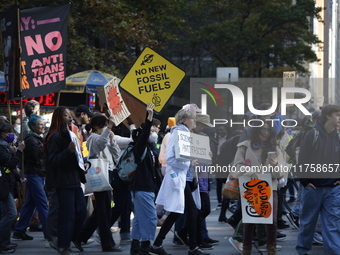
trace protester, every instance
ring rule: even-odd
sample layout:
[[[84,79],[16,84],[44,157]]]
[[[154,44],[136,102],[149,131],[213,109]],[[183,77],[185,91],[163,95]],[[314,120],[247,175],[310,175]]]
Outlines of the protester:
[[[213,163],[216,164],[217,157],[218,157],[220,153],[220,149],[223,143],[227,141],[227,135],[228,135],[227,131],[227,127],[224,125],[219,125],[217,128],[216,134],[217,146],[217,152],[215,156],[214,154],[214,159]],[[226,176],[225,178],[221,178],[221,176],[220,176],[214,180],[216,180],[216,193],[218,202],[218,206],[216,207],[221,208],[222,206],[222,189],[226,180]]]
[[[147,114],[147,118],[141,127],[133,131],[133,137],[134,143],[133,152],[136,164],[138,165],[135,174],[132,179],[130,185],[132,200],[134,207],[134,216],[131,235],[132,240],[131,245],[130,254],[137,255],[135,254],[144,255],[149,254],[150,250],[150,242],[154,240],[157,223],[157,219],[154,200],[155,198],[155,193],[157,185],[157,175],[156,173],[157,169],[155,157],[151,149],[149,138],[152,124],[153,110],[155,106],[151,103],[149,103],[146,108]],[[144,153],[146,149],[146,154]]]
[[[17,211],[16,206],[14,200],[13,192],[14,182],[14,174],[17,180],[20,180],[20,177],[16,171],[16,167],[21,164],[22,153],[25,147],[25,142],[20,142],[18,146],[18,151],[15,147],[11,146],[15,136],[13,127],[7,122],[0,123],[0,151],[1,181],[3,185],[1,191],[5,197],[7,192],[8,192],[7,198],[5,198],[0,203],[1,210],[0,227],[0,252],[11,253],[15,251],[17,244],[11,242],[11,228],[14,221],[17,216]]]
[[[122,181],[118,175],[117,169],[112,170],[114,171],[110,171],[111,177],[110,175],[111,184],[113,191],[113,195],[114,205],[111,209],[111,221],[110,226],[113,226],[115,222],[119,219],[120,233],[121,243],[131,243],[130,234],[130,226],[131,224],[130,219],[132,208],[132,202],[131,195],[129,189],[129,182]],[[130,137],[124,137],[115,133],[114,138],[120,149],[122,154],[131,142],[133,142],[132,136],[132,132],[137,128],[130,117],[128,117],[127,122],[130,128]],[[117,128],[113,128],[113,131],[116,132]]]
[[[23,140],[29,132],[30,131],[28,125],[29,118],[31,114],[41,115],[40,114],[40,103],[35,100],[30,100],[24,105],[25,113],[26,117],[22,119],[22,124]]]
[[[340,106],[336,105],[328,105],[323,107],[321,114],[321,120],[317,122],[315,128],[307,132],[303,138],[300,149],[298,160],[299,167],[304,175],[299,174],[301,184],[303,185],[301,197],[299,233],[296,248],[297,254],[309,254],[312,248],[313,237],[319,214],[320,213],[322,231],[323,245],[325,254],[340,254],[340,221],[339,215],[340,197],[340,179],[336,173],[334,166],[340,164],[340,141],[337,129],[340,124]],[[321,173],[315,173],[308,168],[312,165],[326,167]],[[324,176],[326,174],[331,177]]]
[[[110,229],[111,225],[111,202],[112,198],[110,189],[106,191],[98,192],[94,192],[95,202],[94,210],[91,215],[86,220],[82,228],[80,238],[82,242],[86,243],[96,229],[99,228],[99,235],[103,252],[111,252],[120,251],[124,250],[120,246],[116,245]],[[112,131],[113,125],[114,127],[113,116],[108,119],[103,115],[98,115],[91,118],[91,134],[87,141],[87,147],[89,151],[89,158],[93,157],[109,161],[109,169],[102,169],[102,171],[113,171],[115,164],[118,160],[120,152],[120,149],[114,139],[114,134]]]
[[[252,127],[249,138],[250,139],[238,144],[238,149],[235,156],[234,165],[238,171],[232,174],[235,179],[243,175],[257,178],[257,173],[262,173],[262,166],[275,166],[285,164],[281,151],[277,146],[276,133],[274,128],[270,126],[270,122],[266,122],[262,127]],[[273,171],[271,174],[272,176],[273,204],[273,210],[272,214],[273,218],[273,224],[266,224],[267,232],[267,245],[268,255],[275,255],[276,253],[277,216],[277,210],[278,206],[277,201],[277,179],[283,177],[283,172],[278,171],[278,172]],[[255,224],[246,223],[243,227],[243,248],[242,255],[251,255],[253,236]],[[240,171],[240,169],[246,165],[253,166],[257,166],[259,170],[258,172],[246,171]],[[268,156],[268,152],[277,152],[271,157]],[[258,244],[261,246],[264,244]]]
[[[189,239],[189,255],[206,254],[205,252],[198,247],[197,242],[197,206],[194,200],[192,192],[198,193],[199,189],[195,185],[194,179],[191,176],[191,181],[187,181],[187,174],[190,174],[189,167],[197,165],[197,161],[183,160],[176,159],[175,152],[175,138],[173,134],[176,130],[188,132],[196,127],[196,112],[189,106],[179,110],[175,117],[177,125],[171,129],[172,134],[169,141],[166,152],[166,173],[156,200],[156,205],[163,205],[166,211],[171,212],[165,220],[153,245],[150,249],[151,253],[165,255],[167,254],[162,245],[166,235],[168,233],[175,222],[186,209],[188,214],[187,220]]]
[[[58,214],[58,254],[65,255],[72,254],[70,247],[71,241],[79,242],[80,238],[80,233],[86,213],[86,206],[83,192],[79,184],[85,182],[84,172],[79,166],[76,153],[76,143],[71,140],[70,134],[68,128],[71,124],[73,119],[68,109],[61,106],[55,109],[52,118],[51,126],[44,142],[44,152],[46,152],[46,172],[50,171],[51,175],[47,174],[47,178],[51,178],[50,182],[52,182],[55,188],[59,205]],[[89,166],[86,162],[86,169]]]
[[[30,131],[25,138],[24,161],[25,177],[27,181],[26,185],[27,189],[26,198],[25,202],[20,212],[20,217],[13,232],[13,239],[32,240],[32,236],[26,234],[26,230],[30,223],[32,218],[34,216],[36,209],[39,214],[39,218],[45,237],[46,235],[46,221],[48,210],[48,206],[47,197],[44,188],[46,172],[45,171],[45,161],[42,150],[43,144],[43,138],[42,136],[45,130],[44,120],[39,116],[35,114],[31,114],[28,123]]]

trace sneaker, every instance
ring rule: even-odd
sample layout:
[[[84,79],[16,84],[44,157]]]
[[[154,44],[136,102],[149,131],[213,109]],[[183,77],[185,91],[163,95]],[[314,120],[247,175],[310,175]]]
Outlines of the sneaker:
[[[173,246],[188,246],[186,244],[181,241],[182,240],[176,239],[174,237],[173,242]]]
[[[286,234],[280,233],[282,232],[277,231],[277,238],[276,239],[280,241],[284,240],[286,238]]]
[[[162,246],[157,247],[152,245],[151,244],[150,249],[149,253],[151,254],[162,255],[170,255],[172,254],[168,254],[164,249]]]
[[[315,232],[313,236],[313,244],[316,244],[323,245],[323,238],[321,234],[322,233],[316,232]]]
[[[93,238],[89,238],[86,242],[81,242],[82,247],[83,246],[88,245],[94,242],[94,239]]]
[[[14,253],[16,249],[16,247],[12,246],[8,246],[10,247],[7,247],[0,249],[0,253]]]
[[[35,239],[31,236],[26,234],[27,233],[22,233],[14,232],[12,236],[12,238],[16,239],[27,240],[32,240]]]
[[[216,208],[217,209],[221,209],[222,205],[222,203],[219,203]]]
[[[197,246],[194,250],[190,250],[188,251],[188,255],[209,255],[211,254],[204,251],[198,247]]]
[[[219,243],[219,240],[215,240],[210,238],[209,236],[208,238],[204,238],[204,242],[208,244],[211,244],[215,245]]]
[[[267,252],[267,245],[265,244],[266,245],[258,246],[258,251],[263,252]],[[276,250],[279,251],[282,249],[282,246],[278,245],[276,245]]]
[[[294,228],[299,228],[299,217],[294,214],[293,212],[288,212],[290,213],[286,214],[286,216],[290,223]]]
[[[71,249],[65,249],[61,251],[57,251],[59,252],[56,254],[61,255],[80,255],[78,253],[74,253]]]
[[[93,239],[99,244],[101,244],[101,241],[99,235],[97,231],[95,231],[92,236],[93,236]]]
[[[174,233],[175,234],[175,238],[173,239],[176,239],[180,241],[182,243],[188,246],[189,246],[189,244],[188,240],[186,236],[185,237],[181,237],[176,230]]]
[[[230,244],[240,253],[244,252],[243,251],[243,243],[241,242],[239,242],[231,237],[229,239]]]
[[[283,229],[291,227],[290,226],[284,222],[283,221],[279,221],[281,222],[278,222],[277,227],[279,229]]]
[[[131,239],[129,238],[127,239],[122,239],[120,240],[120,244],[130,244],[131,243]]]
[[[202,242],[199,246],[200,249],[205,250],[211,250],[215,247],[213,245],[209,244],[203,242],[203,244]]]
[[[58,241],[57,237],[53,236],[51,236],[51,240],[49,241],[50,247],[54,249],[54,250],[58,250]]]

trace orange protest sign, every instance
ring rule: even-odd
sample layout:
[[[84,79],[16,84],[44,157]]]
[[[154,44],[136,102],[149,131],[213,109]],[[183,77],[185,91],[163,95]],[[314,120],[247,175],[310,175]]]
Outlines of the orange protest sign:
[[[271,196],[272,192],[271,188],[268,182],[264,180],[258,179],[251,179],[251,180],[245,183],[244,182],[244,187],[246,190],[244,193],[243,198],[247,199],[248,205],[254,210],[249,210],[247,211],[252,212],[253,216],[257,216],[265,218],[269,218],[272,212],[272,206],[269,200]]]

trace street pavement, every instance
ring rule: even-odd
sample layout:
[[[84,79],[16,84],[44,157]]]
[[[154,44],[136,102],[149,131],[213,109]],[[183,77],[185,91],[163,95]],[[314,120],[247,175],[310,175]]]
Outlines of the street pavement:
[[[206,218],[209,235],[212,238],[220,241],[218,245],[215,245],[213,250],[207,250],[212,255],[235,255],[239,254],[228,241],[229,237],[233,234],[234,230],[229,224],[218,222],[218,218],[220,210],[216,209],[217,203],[216,196],[212,195],[211,191],[211,201],[212,213]],[[33,236],[35,240],[29,240],[25,241],[21,240],[12,240],[19,244],[14,254],[36,255],[40,255],[44,254],[49,255],[57,255],[56,251],[50,248],[45,248],[46,241],[44,240],[42,232],[33,232],[27,231],[28,234]],[[288,255],[297,254],[295,248],[298,230],[291,227],[286,229],[280,230],[281,232],[286,234],[288,236],[282,241],[278,241],[278,244],[282,246],[282,250],[277,252],[278,255]],[[164,241],[163,246],[168,253],[175,255],[187,255],[189,250],[185,247],[177,247],[172,245],[173,233],[169,231],[169,233]],[[91,244],[83,246],[84,250],[81,254],[87,255],[108,254],[101,252],[101,245],[95,241]],[[312,251],[309,253],[312,255],[328,255],[323,252],[323,248],[319,245],[313,245]],[[121,244],[124,248],[124,252],[115,252],[115,254],[127,255],[130,254],[130,244]],[[120,242],[119,232],[114,232],[113,236],[116,243]],[[265,252],[258,252],[253,244],[253,249],[252,254],[268,254]],[[228,210],[227,217],[228,217],[232,214]],[[284,219],[289,223],[289,222],[284,215]],[[159,227],[157,227],[157,234],[159,230]]]

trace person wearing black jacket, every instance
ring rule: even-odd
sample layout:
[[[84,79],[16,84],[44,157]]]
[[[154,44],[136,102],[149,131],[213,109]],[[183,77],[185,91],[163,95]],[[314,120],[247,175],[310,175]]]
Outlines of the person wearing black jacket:
[[[340,205],[340,178],[339,174],[340,154],[340,137],[337,129],[340,125],[340,106],[336,105],[328,105],[322,108],[321,116],[321,120],[316,124],[315,128],[307,132],[304,137],[301,144],[298,161],[298,165],[295,170],[299,177],[301,177],[300,181],[303,186],[301,197],[300,218],[300,223],[296,251],[300,254],[309,254],[312,248],[313,238],[319,214],[321,220],[323,244],[325,254],[340,254],[340,219],[339,215]]]
[[[35,114],[31,114],[28,122],[28,126],[30,130],[25,139],[26,146],[24,152],[25,177],[27,181],[26,185],[27,189],[26,198],[25,202],[20,212],[20,217],[17,223],[12,238],[26,240],[31,240],[34,238],[26,234],[26,230],[30,223],[32,218],[37,210],[44,234],[46,236],[46,221],[48,210],[48,203],[46,194],[44,189],[45,179],[45,167],[42,149],[43,145],[43,138],[42,136],[45,131],[45,127],[43,119],[39,116]]]
[[[47,185],[55,188],[59,204],[58,215],[58,254],[65,255],[72,254],[70,247],[71,241],[79,242],[80,238],[80,233],[86,214],[86,206],[83,192],[79,183],[86,183],[84,172],[80,167],[77,160],[76,149],[76,143],[71,139],[68,127],[72,122],[72,116],[67,108],[60,106],[55,109],[52,118],[51,126],[44,142],[44,152],[46,152],[46,157]],[[87,170],[88,164],[85,168]]]
[[[153,154],[148,141],[152,124],[152,121],[154,105],[150,103],[146,106],[147,116],[145,123],[138,129],[134,130],[132,134],[134,142],[134,146],[133,151],[135,160],[138,165],[134,176],[130,184],[130,188],[134,209],[134,216],[131,237],[132,240],[130,254],[136,255],[137,254],[142,255],[149,254],[150,248],[150,241],[154,240],[157,223],[157,218],[154,200],[155,199],[156,183],[156,163],[154,154]],[[143,160],[141,162],[140,160],[146,148],[147,152]]]
[[[25,147],[25,142],[19,142],[18,149],[15,153],[15,147],[11,146],[14,140],[15,136],[13,126],[8,123],[4,122],[0,124],[0,172],[1,190],[0,190],[2,198],[0,202],[1,211],[0,224],[0,252],[9,253],[14,252],[16,246],[11,241],[11,228],[13,223],[17,216],[17,211],[16,206],[14,202],[13,190],[15,182],[14,177],[15,175],[20,181],[20,176],[16,171],[16,167],[21,164],[22,153]]]

